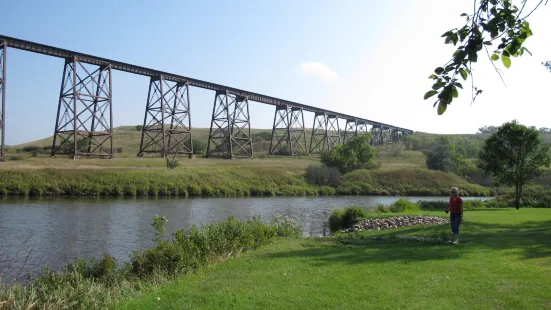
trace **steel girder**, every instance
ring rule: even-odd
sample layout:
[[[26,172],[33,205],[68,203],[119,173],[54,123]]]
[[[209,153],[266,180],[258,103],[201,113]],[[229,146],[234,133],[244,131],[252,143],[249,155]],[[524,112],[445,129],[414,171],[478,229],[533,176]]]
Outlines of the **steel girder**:
[[[185,81],[174,82],[165,79],[163,75],[158,77],[151,78],[145,112],[140,148],[138,155],[140,158],[145,153],[159,153],[161,157],[165,157],[171,154],[175,155],[180,154],[193,154],[193,149],[191,127],[190,103],[189,84]]]
[[[329,115],[325,113],[316,113],[315,115],[313,127],[310,144],[310,153],[322,152],[330,150],[331,148],[340,143],[340,129],[338,121],[338,116],[334,115]]]
[[[307,153],[306,136],[304,125],[304,121],[303,110],[300,108],[289,108],[285,106],[277,106],[275,112],[271,139],[269,153],[271,155],[275,154],[280,155],[290,155],[292,156]]]
[[[61,87],[51,154],[53,156],[58,154],[71,155],[74,160],[79,156],[93,156],[113,158],[112,123],[112,81],[111,68],[109,64],[97,66],[81,63],[77,57],[66,58]]]
[[[216,155],[221,155],[226,158],[244,157],[253,158],[253,154],[252,139],[250,129],[250,122],[248,98],[230,92],[226,91],[217,91],[215,96],[211,123],[207,148],[207,158]]]
[[[6,69],[7,49],[7,45],[4,41],[0,41],[0,98],[1,102],[0,111],[0,160],[2,162],[5,150],[4,144],[5,146],[5,104],[6,82]]]

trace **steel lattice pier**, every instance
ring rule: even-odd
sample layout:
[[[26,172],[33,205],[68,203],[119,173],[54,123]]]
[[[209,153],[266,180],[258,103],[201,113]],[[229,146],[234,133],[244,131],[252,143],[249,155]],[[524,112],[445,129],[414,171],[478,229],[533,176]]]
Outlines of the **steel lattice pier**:
[[[189,91],[189,84],[185,81],[174,82],[166,80],[163,76],[151,78],[150,82],[145,114],[140,145],[139,158],[146,153],[158,153],[161,157],[165,157],[171,154],[175,155],[180,154],[193,154],[193,147],[191,129],[190,98]]]
[[[77,56],[66,59],[62,80],[51,155],[54,156],[59,154],[71,155],[74,160],[79,156],[95,156],[113,158],[112,125],[112,89],[111,68],[109,64],[97,66],[81,63]]]
[[[215,96],[207,149],[207,157],[218,156],[222,156],[226,158],[242,157],[253,158],[253,154],[252,139],[250,129],[249,106],[247,98],[227,91],[217,91]]]

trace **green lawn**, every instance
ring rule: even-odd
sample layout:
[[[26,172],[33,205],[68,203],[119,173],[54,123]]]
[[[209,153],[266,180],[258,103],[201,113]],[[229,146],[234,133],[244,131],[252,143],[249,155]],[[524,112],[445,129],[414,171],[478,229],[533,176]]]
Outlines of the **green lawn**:
[[[315,239],[283,240],[205,270],[199,274],[184,277],[162,288],[147,292],[138,299],[129,300],[117,305],[118,309],[350,309],[549,309],[551,305],[551,209],[508,209],[466,211],[459,245],[436,242],[402,241],[391,238],[392,234],[437,237],[450,229],[447,225],[399,229],[392,231],[367,232]],[[443,214],[423,211],[422,214]],[[376,235],[381,238],[367,238]]]

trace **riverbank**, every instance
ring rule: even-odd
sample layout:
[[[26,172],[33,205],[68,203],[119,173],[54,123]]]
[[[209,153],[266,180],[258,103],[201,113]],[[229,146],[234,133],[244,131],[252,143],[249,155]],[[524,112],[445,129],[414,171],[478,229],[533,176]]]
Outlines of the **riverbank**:
[[[158,246],[135,255],[129,263],[116,266],[108,256],[91,265],[79,261],[60,274],[44,273],[38,285],[25,288],[13,286],[0,289],[0,309],[9,309],[14,302],[24,305],[34,302],[36,307],[75,303],[73,308],[148,309],[175,309],[184,304],[191,308],[275,309],[297,307],[316,309],[331,307],[346,308],[408,308],[415,307],[431,309],[456,308],[482,309],[495,308],[520,309],[545,309],[551,300],[551,235],[548,228],[551,223],[551,209],[473,209],[465,212],[459,246],[448,244],[449,224],[403,227],[391,229],[341,233],[321,238],[297,238],[300,230],[288,220],[279,220],[272,224],[262,224],[256,220],[248,223],[231,220],[201,228],[177,233],[169,242],[156,238]],[[367,212],[367,218],[420,215],[447,218],[440,210],[387,213]],[[158,216],[153,224],[162,233],[165,222]],[[450,280],[461,290],[449,291]],[[398,203],[388,209],[396,211]]]
[[[112,160],[79,160],[75,161],[59,158],[29,158],[19,161],[6,162],[0,165],[0,196],[12,195],[21,196],[110,196],[123,197],[166,196],[189,197],[237,197],[260,196],[305,196],[328,195],[401,195],[432,196],[447,195],[452,186],[460,187],[464,196],[488,196],[492,194],[491,189],[470,183],[454,174],[426,169],[417,164],[412,164],[413,158],[418,161],[416,154],[408,160],[381,160],[381,167],[376,170],[360,170],[338,177],[337,182],[329,186],[309,181],[305,174],[308,167],[320,167],[319,161],[316,157],[288,158],[277,157],[251,160],[228,160],[199,158],[194,160],[184,159],[178,168],[167,170],[162,159],[145,158],[141,159],[132,158]]]
[[[328,238],[301,239],[280,241],[190,276],[176,280],[165,286],[151,290],[140,297],[119,303],[115,309],[174,309],[182,305],[196,309],[222,308],[257,309],[286,309],[298,307],[309,309],[340,308],[367,309],[373,308],[474,309],[547,309],[551,300],[551,240],[551,209],[494,210],[466,211],[459,245],[451,245],[444,242],[392,237],[402,235],[438,239],[449,230],[448,225],[400,228],[392,230],[341,234]],[[417,214],[442,216],[442,212],[421,212]]]

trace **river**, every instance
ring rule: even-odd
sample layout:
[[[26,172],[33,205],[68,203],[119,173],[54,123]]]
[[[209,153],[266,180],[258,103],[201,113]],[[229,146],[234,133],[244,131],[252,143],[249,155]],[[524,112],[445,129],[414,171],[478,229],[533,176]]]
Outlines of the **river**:
[[[323,235],[323,223],[333,209],[356,205],[363,206],[373,206],[379,203],[389,204],[400,198],[406,198],[413,201],[424,200],[446,200],[446,197],[345,196],[347,197],[251,198],[211,198],[183,199],[167,198],[147,199],[143,198],[131,199],[109,199],[105,198],[75,199],[52,198],[32,199],[0,199],[0,278],[8,282],[22,277],[28,272],[35,273],[47,265],[55,271],[79,257],[86,259],[103,256],[103,252],[112,255],[118,260],[126,260],[134,250],[147,248],[153,245],[154,230],[151,225],[153,216],[157,214],[168,218],[167,228],[169,233],[179,229],[187,229],[193,226],[225,220],[231,215],[243,220],[257,215],[264,220],[270,220],[277,214],[293,218],[303,226],[305,236]]]

